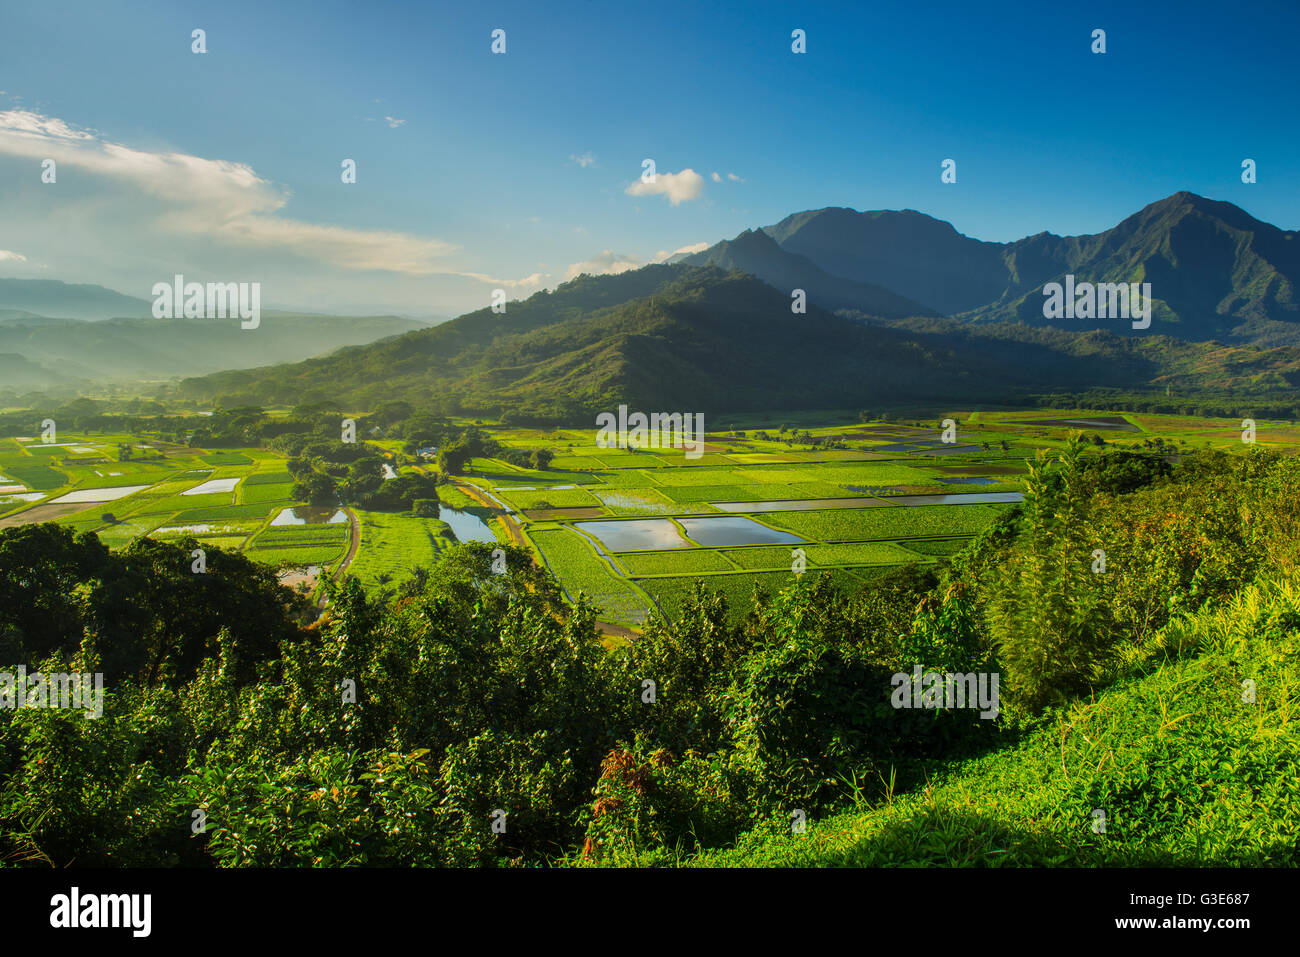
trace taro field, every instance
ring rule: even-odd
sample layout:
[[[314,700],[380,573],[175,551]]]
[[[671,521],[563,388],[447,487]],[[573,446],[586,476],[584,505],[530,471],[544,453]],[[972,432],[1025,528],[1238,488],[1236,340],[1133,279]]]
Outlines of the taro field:
[[[210,451],[161,442],[145,443],[131,435],[60,436],[58,443],[46,443],[34,438],[0,439],[0,527],[53,521],[81,532],[94,532],[105,545],[119,549],[142,535],[169,542],[192,538],[202,547],[242,550],[251,558],[279,567],[326,568],[340,561],[349,548],[349,524],[342,510],[300,508],[292,498],[292,481],[281,455],[258,449]]]
[[[1021,498],[1026,464],[1041,449],[1063,449],[1072,433],[1081,431],[1093,446],[1160,450],[1174,459],[1183,448],[1240,444],[1240,423],[1227,420],[1073,410],[955,411],[936,419],[821,426],[805,418],[793,423],[747,415],[722,431],[711,425],[699,455],[688,458],[681,448],[598,448],[594,429],[495,429],[492,435],[505,446],[550,448],[555,456],[547,470],[520,468],[497,459],[475,460],[465,479],[503,502],[531,546],[572,598],[585,593],[608,622],[636,628],[654,613],[674,614],[696,581],[725,595],[736,612],[747,607],[755,586],[774,592],[791,583],[800,565],[807,573],[828,572],[848,591],[909,564],[935,565],[956,554]],[[1259,422],[1258,442],[1283,448],[1300,446],[1300,431],[1291,423]]]

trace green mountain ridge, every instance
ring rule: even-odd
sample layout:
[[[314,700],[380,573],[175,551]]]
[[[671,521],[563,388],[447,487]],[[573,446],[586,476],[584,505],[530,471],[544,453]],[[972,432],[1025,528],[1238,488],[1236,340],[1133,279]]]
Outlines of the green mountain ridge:
[[[1101,234],[1064,237],[1045,232],[1006,244],[982,242],[960,234],[949,224],[912,210],[861,212],[840,208],[801,212],[763,230],[786,251],[803,255],[831,275],[881,285],[941,313],[972,322],[1017,322],[1044,325],[1042,286],[1073,274],[1077,282],[1150,282],[1155,303],[1151,329],[1144,331],[1195,340],[1219,339],[1273,345],[1300,344],[1300,306],[1294,291],[1300,279],[1300,237],[1254,218],[1235,205],[1182,191],[1151,204]],[[1135,333],[1127,322],[1106,320],[1055,320],[1071,329],[1106,328],[1121,334]]]
[[[784,250],[764,231],[747,230],[734,239],[719,243],[702,252],[686,257],[683,261],[691,265],[713,265],[725,270],[737,269],[750,274],[789,294],[795,289],[804,289],[810,301],[830,311],[847,308],[883,318],[936,315],[935,311],[880,285],[858,282],[831,275],[805,256]]]
[[[850,401],[863,392],[894,390],[916,395],[916,377],[929,368],[943,368],[953,379],[954,395],[971,376],[956,357],[943,358],[935,348],[920,349],[908,335],[843,319],[811,304],[807,315],[792,314],[788,295],[742,272],[681,265],[663,265],[613,276],[586,276],[508,306],[503,316],[484,309],[437,327],[322,359],[279,368],[223,373],[182,383],[183,393],[202,397],[225,393],[255,402],[329,400],[363,404],[414,391],[463,410],[527,410],[536,415],[561,416],[625,401],[696,408],[734,407],[738,403],[771,408],[776,394],[795,404]],[[820,371],[813,381],[800,374],[811,367]]]
[[[1190,343],[1162,336],[1122,337],[1107,331],[1072,332],[1006,323],[983,326],[935,317],[864,321],[810,304],[807,315],[792,314],[788,294],[742,272],[683,265],[660,265],[615,276],[586,276],[508,306],[504,315],[481,309],[445,324],[306,362],[214,374],[181,382],[182,395],[224,405],[329,402],[362,409],[396,396],[412,397],[450,414],[517,415],[520,421],[573,421],[625,401],[643,408],[718,411],[836,408],[879,402],[1002,399],[1046,389],[1197,387],[1237,383],[1254,392],[1292,388],[1300,378],[1300,348],[1263,350],[1215,343]]]

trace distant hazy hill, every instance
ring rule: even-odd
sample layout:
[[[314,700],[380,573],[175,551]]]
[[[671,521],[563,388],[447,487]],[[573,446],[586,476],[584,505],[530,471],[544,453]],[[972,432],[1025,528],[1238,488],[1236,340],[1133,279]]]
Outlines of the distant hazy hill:
[[[734,239],[721,242],[699,253],[685,257],[682,261],[692,265],[713,265],[725,270],[737,269],[755,276],[789,295],[796,289],[803,289],[810,301],[826,309],[853,309],[870,315],[888,318],[935,315],[933,310],[879,285],[832,276],[805,256],[784,250],[766,232],[747,230]]]
[[[54,385],[61,385],[67,382],[68,378],[43,367],[21,355],[10,353],[0,352],[0,387],[17,392],[44,389]]]
[[[119,293],[99,285],[89,284],[70,284],[54,280],[0,279],[0,315],[6,310],[17,310],[43,316],[89,320],[101,320],[117,317],[145,317],[151,315],[151,302]]]
[[[911,210],[861,212],[837,207],[795,214],[764,230],[786,251],[800,254],[835,276],[883,286],[940,312],[980,322],[1009,320],[1042,325],[1043,284],[1061,281],[1068,272],[1081,282],[1150,282],[1157,302],[1153,324],[1148,332],[1199,340],[1215,338],[1270,344],[1300,344],[1300,304],[1295,291],[1300,278],[1300,237],[1255,219],[1235,205],[1181,192],[1149,205],[1110,230],[1095,235],[1062,237],[1045,232],[1007,244],[982,242],[959,234],[950,224]],[[1075,320],[1054,321],[1067,329],[1104,328],[1124,335],[1132,328],[1114,320]]]
[[[14,389],[42,388],[75,380],[92,381],[162,379],[299,359],[425,327],[419,321],[393,317],[344,317],[264,312],[258,329],[242,330],[237,320],[125,318],[91,322],[74,319],[27,316],[0,318],[0,352],[24,361],[0,368],[0,387]]]

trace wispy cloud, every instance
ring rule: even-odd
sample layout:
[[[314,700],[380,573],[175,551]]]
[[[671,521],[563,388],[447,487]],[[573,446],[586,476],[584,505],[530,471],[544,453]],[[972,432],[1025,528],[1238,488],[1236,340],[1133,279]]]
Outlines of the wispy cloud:
[[[0,249],[0,263],[9,262],[26,262],[27,258],[21,254],[12,251]]]
[[[521,279],[506,279],[496,278],[486,274],[465,272],[456,274],[495,286],[513,289],[531,287],[540,287],[550,275],[549,273],[535,273]]]
[[[384,118],[390,128],[396,128],[401,126],[406,123],[406,119],[401,119],[390,116],[385,116]]]
[[[715,171],[711,173],[711,179],[716,183],[722,183],[722,176],[717,172]]]
[[[625,191],[627,195],[637,196],[665,195],[673,206],[699,198],[703,191],[704,179],[692,169],[686,168],[677,173],[658,173],[652,182],[644,182],[639,179],[628,186]]]
[[[112,142],[93,131],[76,128],[59,119],[24,110],[0,111],[0,155],[37,160],[54,158],[61,172],[66,166],[110,182],[114,188],[88,202],[88,216],[114,216],[115,204],[125,203],[127,210],[118,212],[129,218],[149,217],[148,229],[167,234],[197,237],[248,250],[273,249],[346,269],[387,271],[419,276],[449,271],[438,262],[458,248],[449,242],[393,231],[365,230],[301,221],[280,214],[292,195],[287,189],[260,176],[246,164],[173,152],[152,152]]]
[[[743,178],[732,172],[728,172],[727,175],[728,179],[734,182],[746,182]]]
[[[581,154],[571,154],[569,158],[578,165],[583,168],[587,168],[596,164],[596,160],[589,150]]]
[[[592,275],[614,275],[656,263],[661,263],[678,254],[688,255],[708,249],[708,242],[700,242],[669,251],[660,250],[654,257],[647,260],[632,255],[615,253],[607,249],[587,260],[570,265],[564,276],[564,281],[569,281],[584,273]]]

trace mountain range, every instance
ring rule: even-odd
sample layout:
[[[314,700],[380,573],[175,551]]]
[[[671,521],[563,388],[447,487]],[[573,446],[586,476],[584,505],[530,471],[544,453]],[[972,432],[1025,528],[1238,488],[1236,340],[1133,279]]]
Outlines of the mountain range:
[[[42,280],[6,278],[0,280],[0,316],[20,314],[93,321],[119,317],[151,317],[151,303],[146,300],[122,294],[97,284],[72,284],[54,280]]]
[[[484,308],[431,328],[397,327],[403,320],[339,320],[359,344],[329,352],[321,316],[311,334],[278,342],[255,338],[260,361],[218,351],[191,372],[192,357],[167,354],[164,337],[151,336],[137,356],[82,342],[81,358],[67,355],[67,331],[22,313],[0,319],[0,352],[80,376],[92,355],[122,370],[162,367],[180,377],[183,394],[205,401],[275,403],[331,401],[359,409],[394,395],[415,396],[448,412],[563,419],[626,400],[652,408],[726,409],[827,408],[882,401],[1005,398],[1046,390],[1213,388],[1285,393],[1300,382],[1300,315],[1293,291],[1300,274],[1300,239],[1225,203],[1181,192],[1151,204],[1102,234],[1063,237],[1044,232],[1012,243],[983,242],[960,234],[950,224],[912,210],[859,212],[841,207],[801,212],[678,260],[613,275],[586,275],[508,305],[503,315]],[[1154,304],[1151,328],[1136,332],[1125,320],[1044,320],[1043,286],[1071,275],[1078,282],[1150,282]],[[118,319],[94,327],[146,337],[161,321]],[[7,297],[0,283],[0,314],[40,303]],[[807,314],[791,310],[796,288],[807,294]],[[168,335],[199,336],[168,319]],[[11,356],[4,375],[25,372]],[[299,362],[306,341],[318,357]]]
[[[1155,303],[1151,333],[1198,341],[1211,339],[1266,344],[1300,344],[1300,235],[1257,220],[1233,204],[1181,192],[1149,205],[1101,234],[1064,237],[1045,232],[1009,243],[985,242],[959,234],[950,224],[913,210],[858,212],[840,207],[796,213],[760,231],[773,242],[763,243],[749,232],[690,257],[689,262],[739,268],[784,289],[805,288],[810,299],[829,309],[847,309],[885,319],[940,314],[974,322],[1008,321],[1048,325],[1043,316],[1043,287],[1073,274],[1075,282],[1150,282]],[[1069,320],[1067,329],[1104,328],[1121,334],[1133,329],[1113,320]]]

